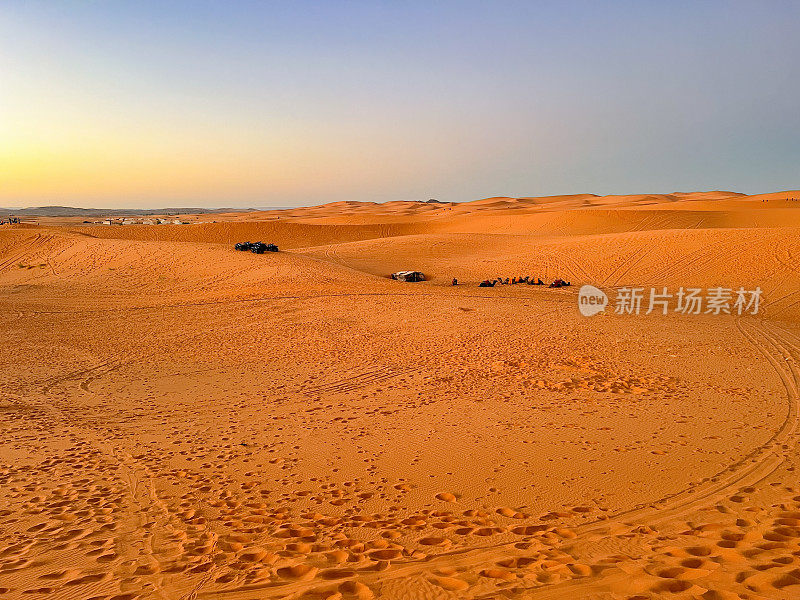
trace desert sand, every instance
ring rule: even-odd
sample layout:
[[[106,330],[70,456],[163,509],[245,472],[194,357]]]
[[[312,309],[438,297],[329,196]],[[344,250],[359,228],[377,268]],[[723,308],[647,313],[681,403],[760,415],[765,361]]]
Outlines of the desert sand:
[[[800,201],[800,190],[751,196],[731,192],[489,199],[460,203],[340,203],[281,211],[185,217],[192,224],[109,226],[49,222],[0,228],[0,594],[4,600],[268,599],[581,598],[640,600],[651,598],[800,598],[800,412]],[[587,319],[578,312],[578,288],[585,283],[610,292],[623,286],[762,288],[763,300],[759,314],[602,314]],[[523,275],[568,279],[573,285],[559,289],[520,285],[478,288],[480,280]],[[278,243],[281,253],[260,255],[233,251],[233,243],[246,240]],[[399,268],[421,270],[427,282],[394,282],[386,276]]]

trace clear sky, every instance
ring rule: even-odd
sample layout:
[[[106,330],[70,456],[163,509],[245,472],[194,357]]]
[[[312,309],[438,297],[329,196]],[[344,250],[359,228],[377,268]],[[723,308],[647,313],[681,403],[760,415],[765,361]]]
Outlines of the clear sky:
[[[750,193],[800,188],[800,2],[792,1],[482,1],[293,1],[271,2],[0,0],[0,207],[57,204],[116,207],[197,206],[284,206],[346,200],[437,199],[456,202],[497,195],[524,196],[590,192],[600,194],[728,189]]]

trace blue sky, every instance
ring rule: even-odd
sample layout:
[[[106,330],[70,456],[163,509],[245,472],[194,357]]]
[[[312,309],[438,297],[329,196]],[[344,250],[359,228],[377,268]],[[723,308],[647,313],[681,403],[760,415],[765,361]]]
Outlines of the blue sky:
[[[555,2],[4,2],[0,4],[0,206],[67,204],[85,206],[282,206],[344,200],[438,199],[460,201],[495,195],[522,196],[589,192],[601,194],[729,189],[752,193],[797,188],[800,169],[800,2],[576,2]]]

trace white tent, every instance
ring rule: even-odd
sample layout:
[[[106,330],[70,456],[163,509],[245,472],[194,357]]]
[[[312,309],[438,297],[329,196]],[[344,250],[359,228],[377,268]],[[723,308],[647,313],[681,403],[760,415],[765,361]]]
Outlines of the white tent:
[[[418,271],[399,271],[392,274],[391,278],[395,280],[407,282],[414,282],[425,281],[425,277],[423,273]]]

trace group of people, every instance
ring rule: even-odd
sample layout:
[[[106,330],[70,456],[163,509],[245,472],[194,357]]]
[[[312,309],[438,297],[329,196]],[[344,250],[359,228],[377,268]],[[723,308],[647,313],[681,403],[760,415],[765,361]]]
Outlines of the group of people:
[[[8,217],[8,219],[6,220],[0,219],[0,225],[11,224],[18,224],[21,222],[19,217]]]
[[[539,278],[528,276],[520,277],[505,278],[501,277],[491,280],[485,280],[480,283],[478,287],[493,287],[497,284],[504,285],[515,285],[519,284],[526,285],[545,285],[545,283]]]
[[[490,280],[484,280],[479,283],[479,287],[493,287],[498,284],[503,285],[547,285],[542,279],[530,276],[523,277],[518,277],[506,278],[500,277]],[[572,284],[571,283],[562,279],[557,279],[547,286],[551,288],[557,288],[569,286]],[[458,285],[457,279],[453,278],[453,285]]]

